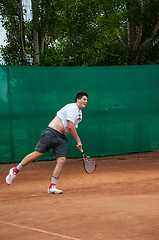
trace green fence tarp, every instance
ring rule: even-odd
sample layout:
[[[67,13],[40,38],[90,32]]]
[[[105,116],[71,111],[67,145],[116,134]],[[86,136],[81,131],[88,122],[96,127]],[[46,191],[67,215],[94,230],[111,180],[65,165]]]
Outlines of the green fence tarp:
[[[78,132],[83,143],[83,147],[88,155],[97,156],[110,155],[124,153],[150,151],[159,149],[159,65],[150,65],[146,66],[125,66],[121,67],[117,66],[107,67],[47,67],[25,66],[0,66],[0,163],[19,162],[27,154],[33,151],[39,139],[42,132],[55,115],[58,110],[66,104],[74,101],[76,93],[80,91],[85,91],[89,93],[88,103],[85,109],[83,109],[83,120],[79,125]],[[68,152],[67,157],[80,157],[80,152],[76,147],[76,143],[72,136],[68,136]],[[42,159],[52,159],[49,153],[42,155]]]

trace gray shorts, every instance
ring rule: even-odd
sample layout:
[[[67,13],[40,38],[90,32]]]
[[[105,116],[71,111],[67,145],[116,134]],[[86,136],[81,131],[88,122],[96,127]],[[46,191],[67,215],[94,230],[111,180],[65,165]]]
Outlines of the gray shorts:
[[[51,155],[56,158],[62,157],[66,157],[67,149],[67,139],[65,135],[52,128],[48,127],[49,128],[46,128],[42,134],[40,139],[38,143],[35,148],[35,151],[37,151],[41,153],[49,152],[49,149],[53,149],[53,153]]]

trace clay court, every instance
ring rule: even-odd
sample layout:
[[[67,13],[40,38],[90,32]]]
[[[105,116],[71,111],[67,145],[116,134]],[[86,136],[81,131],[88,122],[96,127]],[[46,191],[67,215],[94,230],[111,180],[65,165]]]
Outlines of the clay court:
[[[148,152],[143,153],[126,154],[115,156],[108,156],[99,158],[95,158],[97,163],[97,169],[94,175],[90,175],[84,172],[81,159],[68,159],[58,183],[57,187],[62,188],[64,193],[60,195],[55,195],[47,194],[47,188],[51,178],[55,161],[48,161],[34,162],[24,168],[9,187],[5,182],[5,177],[11,167],[15,166],[15,164],[0,164],[0,227],[0,240],[62,240],[66,239],[75,240],[159,240],[159,152]]]

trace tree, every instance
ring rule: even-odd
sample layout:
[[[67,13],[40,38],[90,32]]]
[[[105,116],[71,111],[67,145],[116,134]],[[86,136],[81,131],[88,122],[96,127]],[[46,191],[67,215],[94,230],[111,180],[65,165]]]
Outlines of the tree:
[[[159,0],[68,0],[32,0],[33,21],[25,21],[23,16],[25,12],[23,8],[21,0],[18,4],[16,0],[2,0],[0,6],[0,12],[3,17],[3,24],[7,31],[8,45],[2,49],[3,56],[7,64],[29,64],[33,61],[35,65],[85,66],[90,65],[117,65],[140,64],[146,64],[159,63]]]
[[[150,44],[154,44],[157,36],[157,33],[159,29],[159,18],[155,18],[157,19],[152,21],[149,14],[151,13],[155,13],[155,17],[158,15],[159,5],[158,1],[152,1],[144,0],[140,2],[136,1],[128,0],[126,5],[127,9],[128,17],[128,46],[130,50],[130,56],[129,63],[132,64],[137,64],[139,63],[142,56],[147,50],[150,45]],[[152,25],[149,31],[149,35],[145,36],[144,33],[144,28],[146,28],[150,24]],[[136,19],[136,14],[137,10],[139,12],[138,17],[138,19]]]
[[[91,0],[80,0],[76,1],[72,0],[68,0],[67,3],[63,0],[63,7],[62,12],[64,20],[63,35],[60,41],[65,58],[69,53],[68,65],[76,64],[79,65],[111,65],[118,64],[116,65],[135,64],[146,64],[151,62],[151,53],[153,49],[157,49],[156,53],[159,53],[159,41],[158,37],[159,23],[159,19],[158,15],[159,9],[159,0],[120,0],[122,1],[116,0],[111,1],[107,0],[97,0],[99,1]],[[149,62],[147,62],[146,58],[149,58]],[[159,54],[155,56],[158,58]],[[153,62],[156,59],[152,59]]]
[[[0,14],[2,18],[3,27],[5,27],[7,34],[7,45],[1,48],[3,58],[6,64],[24,65],[29,64],[40,65],[41,58],[43,59],[45,52],[45,47],[47,49],[49,44],[52,44],[53,40],[52,36],[54,35],[55,31],[55,18],[57,19],[56,13],[55,8],[56,10],[56,1],[48,0],[32,0],[32,11],[33,19],[28,21],[24,20],[24,16],[26,13],[23,5],[22,4],[22,0],[18,2],[15,0],[2,0],[0,4]]]
[[[40,57],[39,40],[39,34],[38,30],[39,20],[39,0],[31,0],[32,4],[33,20],[33,42],[34,56],[33,54],[34,58],[34,65],[40,65]]]
[[[7,43],[8,43],[6,46],[2,48],[2,53],[4,61],[8,64],[26,64],[25,40],[24,33],[24,26],[22,10],[22,4],[21,0],[17,3],[17,1],[15,0],[9,1],[11,0],[5,0],[7,1],[2,0],[0,4],[0,13],[2,16],[2,23],[6,30],[7,39]]]

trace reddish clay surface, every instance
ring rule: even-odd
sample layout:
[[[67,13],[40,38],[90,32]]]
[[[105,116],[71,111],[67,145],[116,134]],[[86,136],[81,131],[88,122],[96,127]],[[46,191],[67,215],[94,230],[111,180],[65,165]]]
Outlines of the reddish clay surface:
[[[0,240],[61,240],[65,239],[69,240],[159,240],[159,152],[145,152],[147,153],[128,154],[95,158],[97,163],[97,169],[94,175],[90,175],[84,172],[81,159],[68,159],[58,183],[57,187],[62,188],[64,193],[60,195],[55,195],[47,194],[47,188],[51,179],[53,167],[55,166],[55,161],[35,162],[25,167],[9,187],[5,182],[5,178],[10,168],[17,164],[0,164]]]

